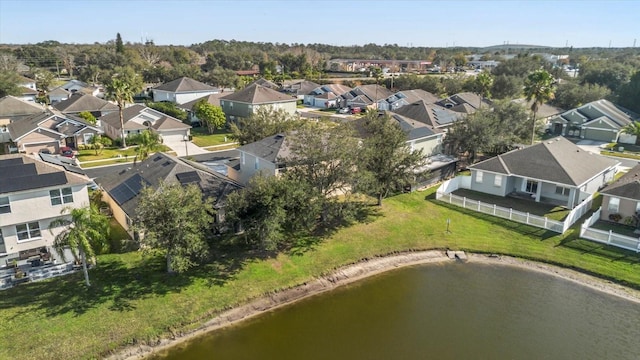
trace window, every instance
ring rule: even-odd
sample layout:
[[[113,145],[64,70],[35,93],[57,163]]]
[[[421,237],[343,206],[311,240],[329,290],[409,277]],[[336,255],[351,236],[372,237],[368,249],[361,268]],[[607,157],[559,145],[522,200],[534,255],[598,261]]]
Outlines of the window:
[[[475,179],[477,183],[482,183],[483,177],[483,172],[479,171],[477,171],[476,174],[476,179]]]
[[[259,169],[259,158],[256,158],[254,166],[256,171],[257,170]]]
[[[538,184],[536,181],[528,180],[526,184],[526,192],[531,193],[537,193],[537,188]]]
[[[569,196],[570,192],[570,189],[568,188],[563,187],[559,186],[556,186],[555,193],[559,195],[565,196]]]
[[[636,213],[640,213],[640,202],[637,202],[636,207]]]
[[[609,200],[608,207],[608,211],[611,213],[617,213],[619,209],[619,204],[620,200],[619,198],[611,197]]]
[[[0,214],[11,213],[11,209],[10,204],[9,197],[0,197]]]
[[[62,204],[71,203],[73,202],[73,198],[72,189],[70,188],[64,188],[62,189],[58,189],[50,190],[50,194],[51,204],[54,205],[58,205]]]
[[[494,186],[499,187],[503,186],[502,185],[502,175],[495,175],[494,182]]]
[[[23,240],[32,240],[41,237],[41,234],[38,222],[28,223],[24,224],[16,225],[16,232],[18,237],[18,241]]]
[[[4,241],[2,231],[0,228],[0,246],[4,246]]]

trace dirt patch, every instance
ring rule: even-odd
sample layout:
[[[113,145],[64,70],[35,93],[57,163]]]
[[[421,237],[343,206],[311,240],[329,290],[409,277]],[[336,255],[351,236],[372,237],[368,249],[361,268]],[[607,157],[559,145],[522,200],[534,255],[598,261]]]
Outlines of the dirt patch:
[[[365,260],[342,268],[328,275],[289,289],[269,294],[238,307],[221,313],[196,330],[185,334],[175,334],[173,338],[160,340],[156,343],[151,345],[140,345],[127,348],[106,359],[113,360],[127,360],[142,359],[209,332],[284,306],[307,297],[322,293],[353,282],[390,270],[413,265],[453,261],[449,259],[443,251],[422,251],[397,254]],[[640,303],[640,291],[628,288],[615,283],[597,278],[572,270],[537,262],[502,256],[493,256],[473,254],[468,254],[468,262],[498,264],[505,266],[513,266],[557,276],[606,293]]]

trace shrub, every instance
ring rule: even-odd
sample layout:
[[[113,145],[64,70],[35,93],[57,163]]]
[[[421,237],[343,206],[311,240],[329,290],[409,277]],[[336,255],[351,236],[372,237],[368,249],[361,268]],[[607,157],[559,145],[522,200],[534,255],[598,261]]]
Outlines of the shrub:
[[[630,226],[634,226],[635,224],[635,220],[633,216],[628,216],[623,219],[623,224]]]
[[[622,219],[622,215],[616,213],[614,214],[610,214],[608,219],[614,222],[618,222]]]

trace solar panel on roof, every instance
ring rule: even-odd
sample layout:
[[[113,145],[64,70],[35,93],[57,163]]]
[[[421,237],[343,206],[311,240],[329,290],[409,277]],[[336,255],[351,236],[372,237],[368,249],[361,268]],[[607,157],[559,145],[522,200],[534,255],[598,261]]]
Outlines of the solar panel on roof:
[[[121,205],[132,199],[139,194],[143,187],[150,185],[149,183],[138,174],[134,174],[123,182],[108,192],[111,197],[120,205]]]
[[[58,172],[43,174],[29,175],[20,177],[8,178],[0,177],[0,193],[4,193],[18,191],[42,188],[44,187],[62,185],[67,183],[67,178],[63,171]]]
[[[179,182],[183,185],[200,182],[200,178],[197,172],[195,171],[190,171],[192,172],[187,172],[176,174],[176,176]]]
[[[25,176],[37,176],[37,172],[35,164],[31,163],[27,164],[18,164],[14,166],[10,166],[4,167],[0,175],[1,178],[12,179]]]
[[[6,159],[0,160],[0,167],[14,166],[17,165],[23,164],[23,159],[21,158],[9,158],[11,159]]]

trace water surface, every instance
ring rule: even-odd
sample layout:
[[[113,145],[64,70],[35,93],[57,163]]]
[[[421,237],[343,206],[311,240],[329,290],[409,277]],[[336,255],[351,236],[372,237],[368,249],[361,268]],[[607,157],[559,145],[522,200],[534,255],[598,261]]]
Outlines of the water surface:
[[[447,264],[407,268],[390,272],[297,303],[265,314],[235,326],[213,332],[171,351],[164,359],[484,359],[640,359],[640,305],[552,276],[511,267],[481,264]]]

